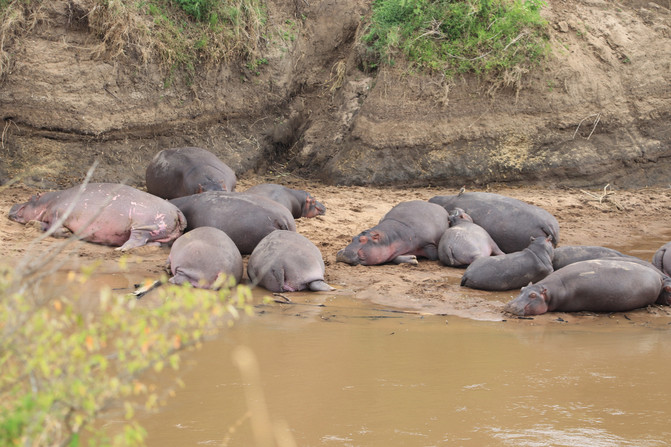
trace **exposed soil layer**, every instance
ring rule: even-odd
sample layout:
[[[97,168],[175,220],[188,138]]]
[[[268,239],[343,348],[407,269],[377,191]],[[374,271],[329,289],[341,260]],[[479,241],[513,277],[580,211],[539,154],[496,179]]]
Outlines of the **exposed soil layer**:
[[[100,162],[95,181],[121,181],[142,187],[145,167],[155,152],[166,147],[201,146],[214,152],[239,173],[289,172],[327,184],[443,186],[484,185],[491,183],[558,185],[574,187],[611,184],[620,187],[669,186],[671,159],[671,18],[669,0],[643,1],[568,0],[548,2],[542,12],[547,21],[552,55],[538,70],[488,82],[469,76],[447,79],[440,75],[418,74],[397,58],[397,65],[370,72],[362,71],[360,40],[372,2],[360,0],[268,1],[267,42],[260,55],[267,62],[253,72],[243,61],[197,67],[188,79],[163,71],[157,62],[143,63],[134,47],[114,58],[97,54],[101,41],[73,11],[83,11],[90,0],[56,0],[46,3],[34,29],[6,43],[12,56],[9,70],[0,82],[0,119],[2,123],[0,178],[24,175],[27,183],[43,187],[68,186],[82,179],[94,159]]]

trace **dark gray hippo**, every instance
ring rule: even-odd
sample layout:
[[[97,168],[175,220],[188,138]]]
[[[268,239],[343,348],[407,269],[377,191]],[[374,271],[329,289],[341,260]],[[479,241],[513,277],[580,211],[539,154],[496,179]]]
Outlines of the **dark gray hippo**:
[[[247,269],[248,275],[251,281],[273,292],[293,292],[307,289],[313,291],[327,291],[335,290],[324,281],[325,265],[320,251],[310,240],[296,232],[282,230],[278,230],[269,234],[259,243],[250,256]]]
[[[165,149],[158,152],[151,161],[146,170],[146,187],[148,192],[157,196],[167,199],[171,199],[190,195],[206,191],[235,191],[236,176],[233,170],[212,153],[204,149],[196,147],[184,147],[182,148]]]
[[[299,218],[303,217],[310,218],[325,214],[327,208],[315,199],[312,195],[303,190],[292,189],[282,185],[265,183],[253,186],[247,189],[245,192],[264,196],[277,202],[288,208],[291,212],[294,218]]]
[[[653,257],[652,262],[659,270],[663,271],[667,275],[671,276],[671,242],[668,242],[657,250]]]
[[[187,230],[203,226],[209,226],[217,228],[225,232],[235,243],[242,255],[250,254],[259,242],[269,233],[278,229],[296,231],[295,219],[286,208],[271,200],[261,196],[251,194],[219,191],[207,191],[202,193],[169,200],[185,214],[188,223]]]
[[[574,312],[581,311],[604,312],[618,312],[627,311],[647,306],[656,302],[662,293],[663,279],[658,273],[646,266],[620,259],[596,259],[577,262],[561,268],[535,284],[522,288],[520,295],[506,305],[504,310],[515,315],[539,315],[551,311]]]
[[[446,210],[438,205],[418,200],[400,203],[392,208],[380,221],[376,226],[353,237],[352,241],[348,246],[337,253],[336,260],[353,265],[377,265],[389,262],[396,263],[408,263],[417,264],[416,256],[420,256],[433,260],[438,260],[438,246],[440,239],[448,226],[448,214]]]
[[[585,260],[596,259],[610,257],[631,257],[611,248],[599,246],[585,246],[570,245],[564,246],[556,247],[554,251],[553,264],[554,271],[572,263]]]
[[[204,288],[218,288],[226,283],[216,282],[221,274],[234,279],[236,284],[241,281],[243,273],[243,261],[239,250],[231,238],[222,231],[213,227],[199,227],[187,232],[178,238],[172,245],[168,260],[168,264],[173,276],[168,282],[178,285],[187,282],[195,287]]]
[[[671,305],[671,277],[659,269],[652,263],[633,256],[622,255],[624,256],[604,257],[598,259],[611,260],[619,260],[625,262],[633,262],[646,267],[658,274],[661,278],[663,283],[663,288],[655,304],[667,305]]]
[[[476,258],[500,255],[504,254],[484,229],[473,222],[471,217],[459,208],[457,208],[450,213],[449,220],[450,226],[444,233],[440,240],[438,248],[438,255],[441,262],[448,266],[462,266],[471,264]]]
[[[521,288],[530,282],[534,282],[544,278],[553,272],[552,262],[553,248],[550,237],[532,237],[528,247],[521,251],[493,257],[482,257],[477,259],[469,265],[462,277],[461,286],[477,289],[495,291],[503,291]]]
[[[559,241],[559,225],[555,217],[545,210],[537,206],[526,203],[520,200],[497,194],[481,192],[463,192],[456,195],[438,196],[431,198],[429,202],[439,204],[449,211],[459,207],[470,215],[473,221],[485,229],[503,252],[508,253],[518,252],[527,247],[530,237],[551,237],[552,244],[556,246]]]
[[[70,232],[87,241],[106,245],[117,246],[119,250],[124,251],[151,243],[166,243],[172,241],[181,235],[186,226],[186,219],[177,207],[160,198],[126,185],[107,183],[90,183],[83,186],[76,186],[65,190],[43,193],[34,196],[26,203],[13,205],[9,213],[9,218],[20,223],[39,221],[43,231],[52,230],[54,236],[67,237]]]

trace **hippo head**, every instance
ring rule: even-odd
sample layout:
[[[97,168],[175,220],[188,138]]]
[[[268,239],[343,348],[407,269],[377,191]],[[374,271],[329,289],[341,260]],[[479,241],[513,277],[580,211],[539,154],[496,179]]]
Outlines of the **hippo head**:
[[[345,248],[337,253],[336,260],[339,262],[344,262],[353,265],[375,265],[382,264],[389,261],[394,257],[393,250],[389,243],[385,234],[376,230],[366,230],[353,238],[351,243]]]
[[[544,286],[539,284],[533,285],[530,282],[527,287],[523,287],[519,296],[505,305],[504,311],[518,316],[539,315],[546,313],[548,310],[548,306],[549,298],[547,294],[547,288]]]
[[[302,212],[301,217],[311,218],[320,215],[324,215],[326,211],[326,207],[315,199],[313,196],[307,193],[306,198],[304,203],[302,207]]]
[[[460,221],[464,221],[473,222],[473,220],[470,215],[467,214],[463,209],[459,208],[454,208],[449,214],[448,218],[450,227],[456,224]]]
[[[21,223],[26,223],[31,220],[37,220],[42,213],[44,212],[45,208],[41,207],[42,209],[38,211],[38,201],[42,194],[38,194],[31,197],[28,202],[20,204],[16,204],[11,207],[8,217],[12,220]]]

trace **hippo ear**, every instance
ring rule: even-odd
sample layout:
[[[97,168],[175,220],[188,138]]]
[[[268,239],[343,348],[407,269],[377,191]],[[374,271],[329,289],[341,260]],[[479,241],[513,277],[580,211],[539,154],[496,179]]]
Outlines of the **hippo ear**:
[[[372,240],[375,242],[379,242],[381,238],[381,236],[379,232],[375,231],[370,233],[371,239]]]

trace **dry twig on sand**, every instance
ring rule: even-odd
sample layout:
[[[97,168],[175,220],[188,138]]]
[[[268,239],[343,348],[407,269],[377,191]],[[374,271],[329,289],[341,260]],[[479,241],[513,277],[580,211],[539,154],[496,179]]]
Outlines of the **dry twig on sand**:
[[[615,195],[615,192],[610,189],[612,187],[608,183],[603,189],[603,195],[598,195],[581,189],[580,191],[596,200],[601,204],[607,201],[611,203],[620,211],[625,211],[624,206],[618,202],[618,201],[611,197]]]

